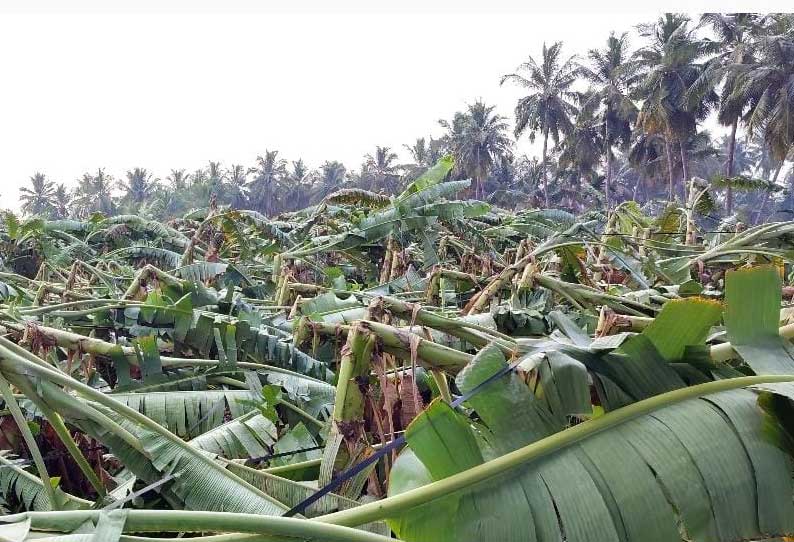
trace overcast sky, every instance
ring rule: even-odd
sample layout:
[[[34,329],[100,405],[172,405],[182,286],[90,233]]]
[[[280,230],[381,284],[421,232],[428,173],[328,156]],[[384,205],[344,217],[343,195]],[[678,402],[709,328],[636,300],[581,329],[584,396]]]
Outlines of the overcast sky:
[[[138,3],[136,8],[98,11],[100,4],[78,3],[79,9],[57,10],[57,4],[37,4],[37,12],[25,12],[32,4],[0,6],[0,151],[3,157],[0,207],[17,208],[18,189],[36,170],[71,186],[82,173],[102,166],[118,178],[129,168],[144,166],[163,179],[171,168],[196,169],[211,160],[249,165],[267,149],[278,149],[286,159],[304,158],[312,168],[327,160],[341,160],[350,168],[358,168],[364,154],[383,144],[398,149],[420,136],[440,133],[437,122],[479,98],[496,105],[500,113],[510,117],[520,90],[499,86],[499,76],[514,69],[529,54],[538,55],[543,42],[563,40],[568,55],[602,45],[611,30],[626,31],[659,15],[649,3],[647,12],[620,12],[620,2],[609,12],[575,11],[549,12],[518,11],[505,4],[493,4],[493,11],[483,11],[486,3],[406,4],[399,8],[376,9],[349,3],[334,11],[305,3],[263,11],[238,2],[227,4],[193,3],[192,11],[175,3]]]

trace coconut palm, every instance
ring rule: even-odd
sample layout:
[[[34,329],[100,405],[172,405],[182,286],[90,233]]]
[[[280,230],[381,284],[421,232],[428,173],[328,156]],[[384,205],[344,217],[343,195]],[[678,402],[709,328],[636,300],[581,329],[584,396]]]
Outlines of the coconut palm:
[[[226,174],[220,162],[209,161],[207,168],[208,186],[210,194],[214,194],[217,196],[222,189],[224,182],[226,179]]]
[[[70,214],[70,206],[72,199],[68,189],[64,183],[58,183],[55,187],[52,200],[52,214],[54,218],[63,219],[67,218]]]
[[[413,163],[412,167],[417,170],[422,169],[426,169],[437,163],[443,154],[443,141],[439,139],[421,137],[416,139],[413,145],[402,145],[410,154]]]
[[[522,187],[525,192],[536,192],[542,181],[543,175],[543,166],[536,157],[529,158],[525,156],[521,156],[516,162],[515,169],[515,182]]]
[[[188,209],[190,205],[191,190],[188,190],[190,179],[185,169],[171,169],[170,173],[166,176],[163,197],[165,202],[164,211],[169,217],[178,215]]]
[[[297,210],[308,206],[313,195],[312,193],[316,176],[314,171],[309,168],[301,158],[292,162],[292,166],[283,183],[285,194],[284,198],[287,203],[286,208],[289,210]]]
[[[747,118],[748,128],[755,133],[762,134],[775,159],[784,161],[794,143],[794,124],[791,120],[794,115],[794,37],[783,35],[762,36],[758,43],[758,60],[743,68],[737,76],[736,85],[748,95],[756,97]]]
[[[728,141],[727,156],[724,169],[726,179],[732,179],[735,170],[736,135],[739,123],[746,111],[756,99],[743,85],[738,84],[738,76],[743,67],[753,62],[754,37],[759,30],[761,21],[757,14],[749,13],[722,14],[718,13],[706,13],[701,16],[700,25],[709,27],[717,38],[716,44],[720,52],[716,57],[709,61],[701,78],[694,86],[692,99],[699,100],[703,90],[710,90],[721,82],[718,112],[718,120],[722,125],[730,127],[731,131]],[[733,185],[728,180],[726,198],[727,214],[733,214]]]
[[[710,166],[716,161],[720,161],[723,157],[720,141],[714,141],[709,131],[705,130],[701,130],[687,139],[685,143],[685,150],[691,162],[690,169],[692,175],[704,178],[709,178],[714,176]]]
[[[604,121],[601,109],[601,102],[594,93],[583,93],[577,100],[582,104],[575,119],[571,130],[560,144],[559,167],[562,169],[571,168],[581,183],[593,179],[597,176],[596,170],[601,158],[602,150],[606,148],[607,152],[611,152],[604,140],[606,134],[603,128]],[[608,197],[609,191],[605,188],[605,196]]]
[[[173,191],[184,190],[188,187],[188,175],[185,169],[171,169],[170,173],[166,178],[168,188]]]
[[[426,166],[429,158],[429,145],[424,137],[418,137],[412,145],[405,144],[403,146],[409,153],[413,162],[416,166]]]
[[[368,186],[369,190],[373,191],[377,189],[387,189],[393,192],[396,187],[396,181],[399,177],[398,171],[398,167],[395,162],[398,158],[397,154],[391,151],[391,148],[386,146],[376,146],[375,154],[367,154],[362,169],[362,175],[368,182]]]
[[[100,211],[106,214],[111,214],[115,211],[112,194],[113,190],[114,177],[105,173],[103,169],[99,168],[93,179],[93,190],[98,200],[98,204]]]
[[[327,161],[320,167],[320,184],[323,196],[339,189],[345,182],[347,172],[345,167],[340,161]]]
[[[640,34],[650,42],[636,53],[636,58],[643,70],[642,80],[638,87],[637,94],[643,101],[637,120],[637,126],[646,133],[663,135],[668,168],[669,184],[668,198],[673,199],[675,188],[673,169],[673,145],[677,146],[681,159],[683,180],[689,179],[686,139],[695,134],[698,121],[704,119],[718,99],[712,88],[702,92],[695,103],[690,98],[689,90],[705,70],[705,65],[698,62],[713,48],[708,43],[698,39],[689,25],[689,18],[684,15],[668,13],[658,19],[654,25],[642,25]]]
[[[42,215],[49,214],[53,208],[55,189],[54,183],[48,180],[45,174],[37,172],[29,179],[31,187],[21,187],[19,197],[21,204],[21,210],[28,215]]]
[[[261,155],[256,158],[257,165],[249,171],[255,175],[251,185],[251,203],[253,208],[265,214],[271,214],[276,208],[278,194],[277,189],[279,183],[286,174],[286,161],[278,157],[278,150],[271,151],[266,150],[264,156]]]
[[[640,132],[635,134],[633,142],[627,156],[629,164],[638,174],[638,182],[647,196],[649,192],[656,194],[657,190],[656,184],[676,166],[672,164],[668,165],[668,157],[672,162],[672,156],[666,153],[666,140],[662,134],[648,134]]]
[[[193,173],[188,176],[190,189],[199,186],[206,186],[208,182],[208,176],[207,171],[203,168],[197,168]]]
[[[547,162],[549,136],[556,144],[560,141],[561,135],[570,132],[573,127],[570,117],[575,113],[574,94],[571,89],[577,78],[578,68],[574,57],[562,59],[562,42],[557,42],[548,47],[544,42],[540,65],[531,57],[517,68],[519,73],[505,74],[501,80],[501,84],[508,82],[514,83],[530,91],[528,95],[519,99],[515,109],[516,122],[515,129],[516,138],[527,131],[532,142],[538,132],[543,137],[543,147],[542,156],[545,205],[549,207]]]
[[[233,208],[243,208],[246,204],[248,200],[250,191],[248,178],[249,172],[243,165],[235,164],[230,167],[225,177],[225,182],[223,191],[225,198]]]
[[[133,209],[136,209],[146,202],[154,193],[158,184],[158,180],[153,178],[153,175],[145,168],[138,168],[126,171],[126,181],[120,182],[120,188],[126,192],[122,199]]]
[[[604,49],[591,49],[588,54],[589,62],[587,66],[582,66],[580,72],[590,84],[593,91],[591,98],[597,101],[600,107],[595,115],[600,121],[601,127],[605,168],[604,193],[606,206],[610,207],[610,188],[612,181],[612,162],[614,158],[613,148],[617,145],[626,150],[630,142],[633,126],[637,116],[638,110],[630,96],[631,91],[638,81],[638,64],[630,58],[628,36],[625,32],[619,36],[611,33]]]
[[[486,198],[488,202],[507,208],[515,208],[526,201],[527,188],[537,183],[530,182],[526,185],[524,176],[527,172],[527,163],[529,159],[525,156],[506,155],[498,157],[490,173],[485,186]]]
[[[82,177],[78,180],[78,184],[75,190],[73,202],[78,216],[86,216],[96,212],[102,213],[109,216],[115,213],[115,204],[113,200],[113,188],[115,183],[114,178],[110,175],[105,173],[104,169],[98,168],[96,175],[84,173]]]
[[[468,106],[466,111],[457,113],[451,123],[440,121],[441,125],[447,129],[447,137],[460,172],[474,180],[474,189],[475,197],[483,197],[483,185],[490,171],[501,157],[510,155],[512,143],[507,134],[508,127],[505,118],[495,113],[495,106],[489,106],[480,100]]]
[[[301,158],[292,162],[292,169],[288,174],[288,178],[291,183],[298,185],[310,183],[313,181],[313,172],[305,163]]]

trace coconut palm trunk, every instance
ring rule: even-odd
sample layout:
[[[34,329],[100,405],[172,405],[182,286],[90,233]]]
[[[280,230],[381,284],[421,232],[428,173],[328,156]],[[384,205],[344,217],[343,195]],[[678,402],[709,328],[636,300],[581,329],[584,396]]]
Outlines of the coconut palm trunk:
[[[674,191],[675,183],[672,160],[673,160],[669,137],[665,136],[665,150],[668,170],[669,182],[668,197],[669,201],[674,201]]]
[[[482,196],[482,185],[481,187],[482,179],[482,166],[480,160],[480,148],[478,145],[477,150],[477,166],[476,173],[477,171],[476,185],[475,190],[476,198],[480,199]]]
[[[688,196],[687,193],[688,188],[688,184],[690,180],[688,166],[688,159],[686,150],[684,142],[679,138],[679,146],[682,165],[682,184],[681,188],[683,201],[687,201]]]
[[[761,218],[765,212],[768,203],[770,192],[769,190],[766,190],[763,195],[762,202],[757,211],[755,217],[754,223],[761,223]],[[785,160],[779,161],[779,163],[772,178],[772,183],[776,185],[777,180],[785,162]],[[794,185],[794,180],[792,180],[792,184]]]
[[[726,176],[727,184],[726,203],[728,216],[729,215],[733,214],[733,194],[732,185],[730,180],[733,175],[733,167],[735,152],[736,135],[738,124],[738,119],[735,119],[732,125],[731,130],[726,168]]]
[[[632,199],[633,201],[637,201],[638,194],[640,185],[641,185],[643,181],[643,177],[640,175],[637,180],[637,181],[634,186],[632,195]]]
[[[610,185],[612,176],[611,151],[611,146],[609,143],[609,132],[608,127],[605,127],[605,145],[606,149],[605,156],[605,204],[607,209],[610,209]]]
[[[543,164],[542,165],[542,171],[543,175],[545,207],[549,208],[550,204],[548,188],[547,163],[547,150],[548,138],[549,134],[548,132],[548,128],[544,128],[544,141],[542,155]]]

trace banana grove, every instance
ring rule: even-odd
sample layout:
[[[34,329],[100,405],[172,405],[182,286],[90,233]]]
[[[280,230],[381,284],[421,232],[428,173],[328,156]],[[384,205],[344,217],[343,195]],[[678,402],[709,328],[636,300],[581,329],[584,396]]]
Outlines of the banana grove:
[[[762,224],[712,223],[702,215],[711,198],[703,181],[692,180],[685,205],[622,203],[607,215],[544,209],[509,212],[475,200],[458,199],[471,183],[446,180],[454,162],[445,157],[394,197],[352,188],[335,192],[313,207],[275,217],[212,205],[165,224],[134,215],[94,216],[85,221],[3,217],[0,236],[0,541],[144,541],[180,538],[204,542],[313,541],[720,541],[779,540],[794,536],[794,324],[791,297],[794,221]]]

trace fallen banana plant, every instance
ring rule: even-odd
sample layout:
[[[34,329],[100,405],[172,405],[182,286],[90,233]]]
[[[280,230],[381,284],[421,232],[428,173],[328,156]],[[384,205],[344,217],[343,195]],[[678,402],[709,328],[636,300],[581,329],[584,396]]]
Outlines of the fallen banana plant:
[[[656,213],[625,201],[606,216],[537,209],[509,212],[478,201],[458,199],[471,183],[447,178],[455,163],[446,158],[392,198],[356,189],[331,194],[317,206],[278,217],[211,206],[167,224],[129,215],[74,221],[20,220],[7,214],[0,223],[0,538],[6,540],[158,540],[178,538],[219,542],[271,540],[384,540],[693,541],[782,539],[794,535],[792,460],[794,429],[794,328],[790,318],[794,222],[781,222],[715,235],[700,230],[696,200],[707,196],[700,187],[685,207],[672,205]]]

